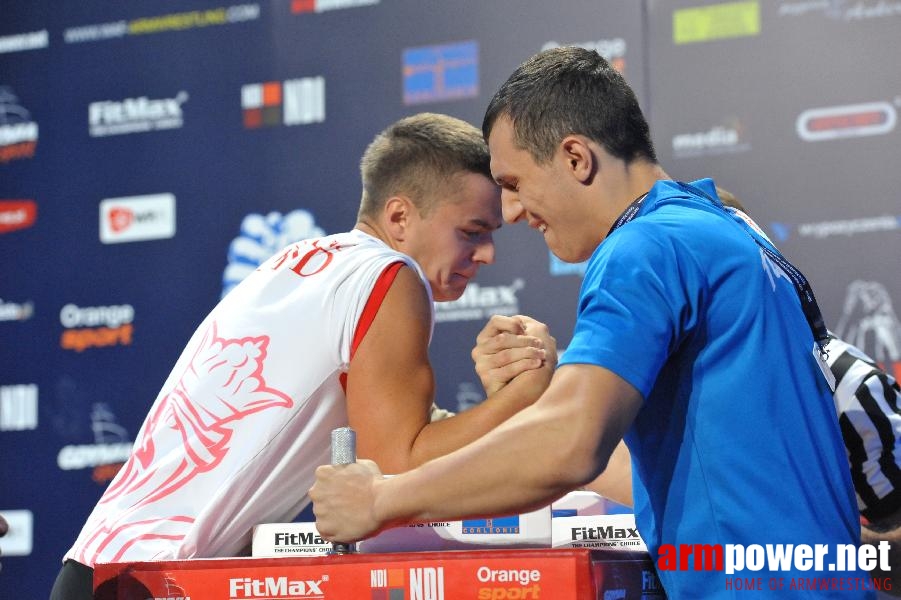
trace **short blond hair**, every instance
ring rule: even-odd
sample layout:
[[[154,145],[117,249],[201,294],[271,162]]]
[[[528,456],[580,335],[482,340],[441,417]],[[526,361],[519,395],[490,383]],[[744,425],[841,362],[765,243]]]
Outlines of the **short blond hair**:
[[[433,113],[420,113],[397,121],[376,136],[366,149],[360,164],[363,190],[358,218],[375,216],[389,198],[396,195],[406,195],[425,216],[440,202],[437,191],[453,177],[461,173],[477,173],[491,179],[489,149],[478,129],[465,121],[445,115]]]

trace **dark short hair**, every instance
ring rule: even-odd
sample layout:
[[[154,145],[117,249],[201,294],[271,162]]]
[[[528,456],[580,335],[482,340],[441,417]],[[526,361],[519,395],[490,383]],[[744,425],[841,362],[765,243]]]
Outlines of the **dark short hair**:
[[[550,160],[559,142],[570,133],[583,135],[602,145],[608,153],[628,163],[641,158],[657,163],[648,125],[634,93],[620,73],[595,51],[577,47],[561,47],[540,52],[521,64],[500,88],[489,103],[482,125],[483,135],[487,139],[497,119],[506,115],[513,123],[515,144],[529,153],[536,162],[545,163]]]
[[[397,121],[376,136],[364,153],[360,166],[363,189],[359,216],[374,216],[390,197],[400,194],[407,195],[423,214],[428,214],[440,200],[436,192],[455,175],[469,172],[483,175],[490,179],[490,159],[487,145],[478,129],[465,121],[445,115],[433,113],[420,113]]]

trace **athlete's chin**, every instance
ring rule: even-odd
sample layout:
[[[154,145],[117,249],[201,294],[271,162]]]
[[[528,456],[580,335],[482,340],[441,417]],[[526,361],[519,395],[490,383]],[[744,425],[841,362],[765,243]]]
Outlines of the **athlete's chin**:
[[[457,275],[452,275],[449,281],[438,289],[433,289],[434,300],[438,302],[447,302],[459,299],[463,294],[470,280],[468,277]]]

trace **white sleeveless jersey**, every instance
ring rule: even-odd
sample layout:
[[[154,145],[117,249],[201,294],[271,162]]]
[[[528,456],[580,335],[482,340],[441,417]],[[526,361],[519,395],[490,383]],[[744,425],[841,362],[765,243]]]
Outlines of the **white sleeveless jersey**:
[[[84,564],[236,555],[249,545],[252,527],[258,523],[291,521],[307,504],[316,466],[330,461],[330,431],[347,423],[343,377],[350,363],[358,323],[365,312],[375,311],[389,284],[382,276],[388,266],[400,262],[412,267],[431,290],[416,262],[367,234],[355,231],[297,242],[277,253],[225,297],[200,325],[175,365],[139,431],[132,454],[103,495],[66,557]]]

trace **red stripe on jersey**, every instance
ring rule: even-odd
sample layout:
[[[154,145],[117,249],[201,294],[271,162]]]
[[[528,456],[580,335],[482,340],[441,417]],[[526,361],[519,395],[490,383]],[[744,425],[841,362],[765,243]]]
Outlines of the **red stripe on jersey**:
[[[353,339],[350,353],[351,359],[368,331],[379,309],[399,270],[406,263],[396,262],[387,266],[380,275],[375,284],[360,317]],[[340,374],[340,380],[342,387],[346,393],[347,372]]]

